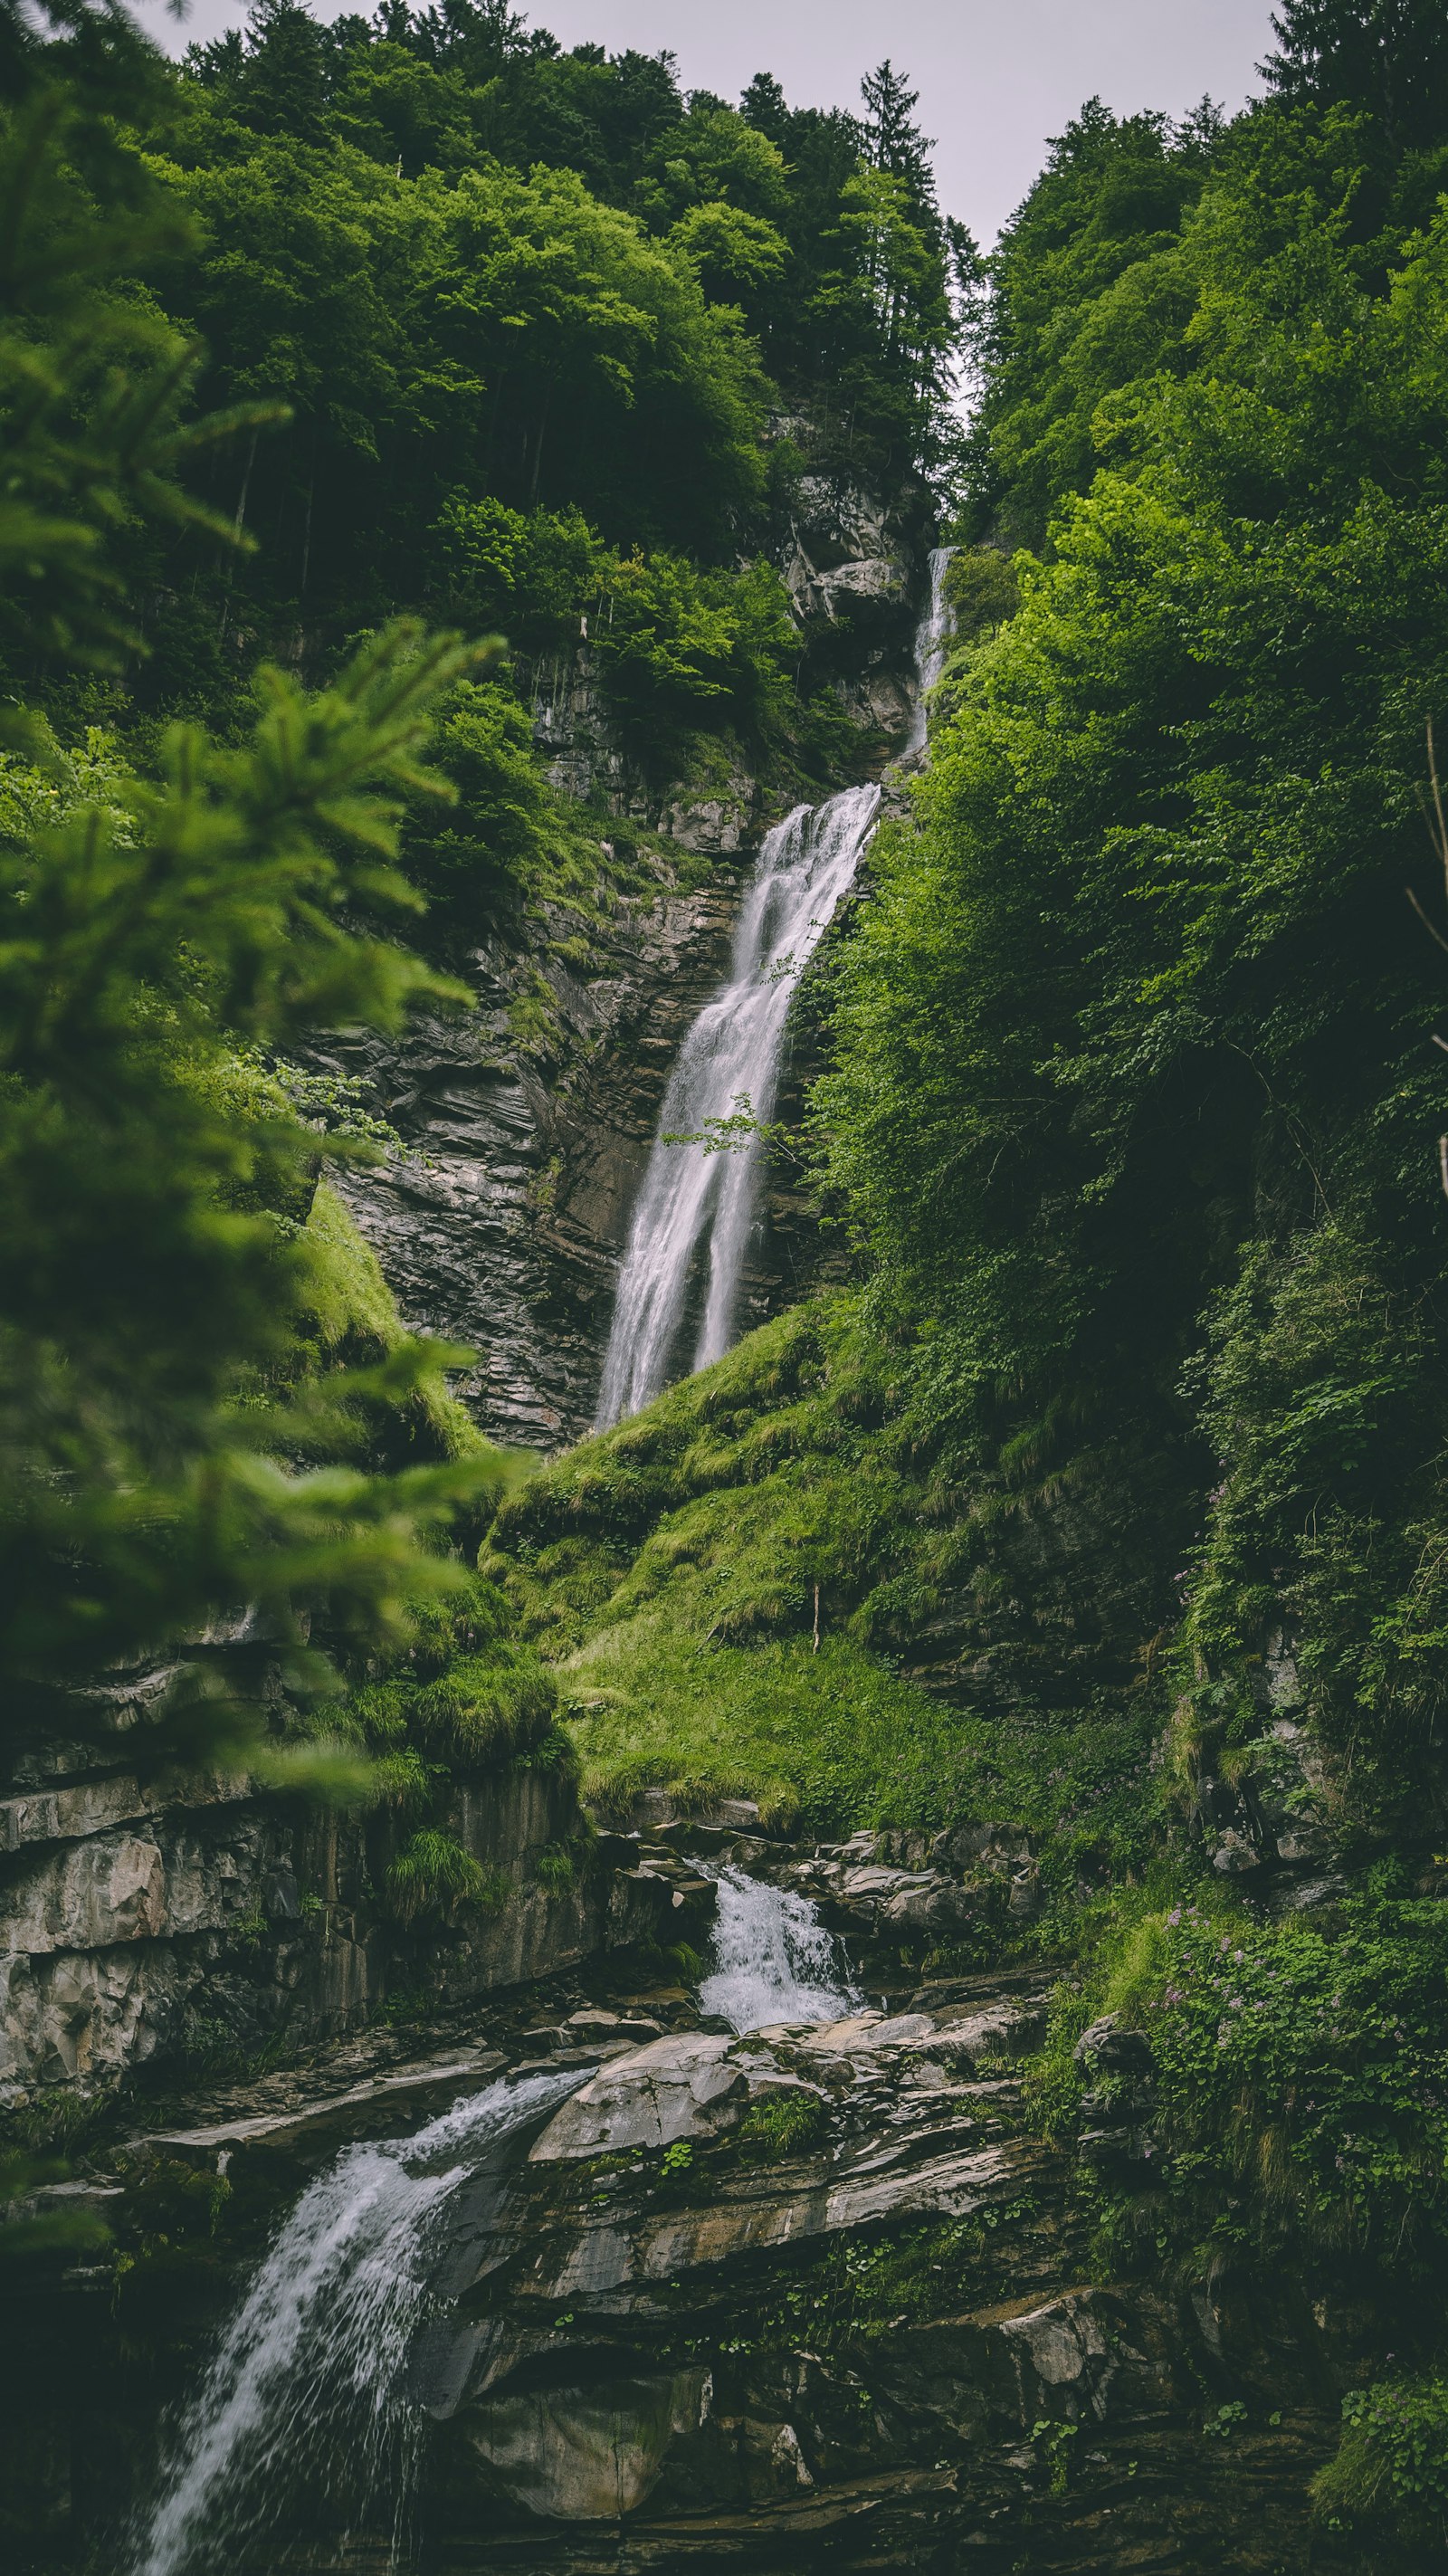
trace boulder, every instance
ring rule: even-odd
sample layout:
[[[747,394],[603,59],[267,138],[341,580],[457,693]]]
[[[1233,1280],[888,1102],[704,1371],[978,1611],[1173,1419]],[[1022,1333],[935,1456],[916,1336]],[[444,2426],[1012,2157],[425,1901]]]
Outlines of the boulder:
[[[947,1879],[939,1878],[897,1892],[885,1901],[878,1915],[878,1925],[905,1932],[919,1932],[942,1936],[962,1930],[977,1919],[977,1907],[969,1892]]]
[[[1144,2031],[1122,2027],[1116,2014],[1106,2014],[1089,2026],[1077,2040],[1073,2054],[1076,2065],[1089,2073],[1099,2070],[1134,2079],[1151,2078],[1154,2064],[1150,2040]]]
[[[604,2388],[556,2387],[502,2396],[470,2407],[458,2428],[504,2494],[529,2512],[556,2520],[614,2522],[639,2508],[657,2483],[674,2436],[699,2430],[708,2413],[712,2379],[706,2370],[694,2369],[667,2376],[612,2378]]]
[[[561,2107],[533,2147],[530,2159],[540,2163],[667,2145],[686,2140],[714,2136],[737,2115],[748,2085],[744,2069],[731,2058],[731,2040],[723,2034],[696,2033],[664,2037],[613,2061]]]

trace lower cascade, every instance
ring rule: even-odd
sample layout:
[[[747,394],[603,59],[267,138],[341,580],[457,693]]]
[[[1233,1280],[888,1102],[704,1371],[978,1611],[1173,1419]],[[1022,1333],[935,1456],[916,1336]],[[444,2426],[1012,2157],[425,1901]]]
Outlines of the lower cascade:
[[[318,2506],[341,2529],[388,2533],[392,2566],[411,2565],[409,2522],[428,2416],[408,2387],[428,2325],[444,2306],[437,2291],[461,2188],[505,2140],[585,2087],[592,2068],[493,2082],[407,2139],[351,2145],[305,2190],[273,2241],[178,2426],[159,2490],[133,2537],[127,2576],[222,2576]],[[706,1869],[719,1888],[712,1971],[700,1987],[700,2007],[743,2034],[777,2022],[816,2026],[848,2013],[858,1998],[814,1903],[799,1893],[756,1881],[733,1863]]]
[[[741,1276],[758,1200],[759,1156],[752,1150],[692,1151],[668,1138],[700,1135],[706,1121],[728,1119],[746,1101],[754,1119],[764,1125],[773,1114],[787,1019],[796,976],[812,954],[852,879],[879,809],[879,788],[867,784],[842,791],[817,808],[801,805],[766,836],[735,935],[729,977],[692,1024],[666,1089],[657,1133],[632,1220],[604,1363],[596,1426],[602,1430],[640,1409],[680,1370],[681,1346],[697,1311],[689,1368],[698,1370],[720,1357],[730,1345]]]
[[[577,2087],[577,2074],[496,2082],[403,2141],[350,2146],[311,2184],[279,2230],[177,2431],[173,2457],[135,2543],[129,2576],[212,2576],[320,2500],[345,2523],[391,2526],[395,2551],[404,2538],[423,2418],[403,2393],[408,2356],[429,2309],[429,2287],[448,2206],[487,2150]]]

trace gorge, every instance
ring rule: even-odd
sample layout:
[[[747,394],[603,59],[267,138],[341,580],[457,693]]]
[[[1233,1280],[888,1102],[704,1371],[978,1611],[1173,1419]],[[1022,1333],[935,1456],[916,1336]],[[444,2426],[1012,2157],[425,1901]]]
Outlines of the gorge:
[[[562,42],[496,0],[323,19],[287,0],[167,61],[117,8],[0,5],[0,1762],[0,2541],[20,2576],[661,2576],[679,2569],[1429,2576],[1448,2552],[1448,1348],[1440,1149],[1445,835],[1434,745],[1448,672],[1448,44],[1430,7],[1283,0],[1248,104],[1167,116],[1083,105],[989,250],[941,202],[915,90],[885,60],[850,109],[684,88],[675,57]]]

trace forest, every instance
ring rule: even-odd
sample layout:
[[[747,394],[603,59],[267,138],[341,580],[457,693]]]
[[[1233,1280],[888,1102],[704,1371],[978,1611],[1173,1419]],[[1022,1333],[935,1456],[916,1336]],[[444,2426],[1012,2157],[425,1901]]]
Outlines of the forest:
[[[81,1766],[99,1672],[166,1657],[172,1685],[144,1761],[229,1766],[316,1813],[385,1818],[391,1915],[416,1947],[502,1900],[448,1803],[479,1765],[505,1760],[578,1784],[580,1847],[635,1831],[647,1799],[753,1801],[768,1828],[824,1851],[849,1834],[939,1836],[1008,1826],[1031,1852],[1032,1906],[1003,1913],[999,1889],[919,1976],[1042,1973],[1049,2016],[1023,2069],[1024,2123],[1058,2150],[1126,2083],[1082,2055],[1110,2015],[1152,2058],[1150,2176],[1100,2167],[1077,2185],[1084,2278],[1169,2274],[1201,2296],[1244,2267],[1305,2283],[1361,2321],[1327,2443],[1302,2454],[1291,2566],[1429,2569],[1448,2545],[1448,17],[1436,0],[1281,0],[1255,96],[1176,119],[1085,102],[990,250],[941,208],[911,80],[890,60],[856,110],[795,106],[761,71],[734,102],[688,87],[686,52],[567,50],[500,0],[315,19],[300,0],[255,0],[246,27],[166,61],[118,8],[0,5],[0,1694],[19,1788]],[[800,1116],[743,1140],[786,1176],[828,1250],[820,1278],[633,1418],[542,1459],[502,1444],[458,1392],[469,1354],[402,1319],[348,1191],[400,1151],[388,1101],[327,1067],[330,1032],[396,1046],[419,1011],[463,1023],[474,960],[598,925],[683,865],[647,817],[746,770],[762,821],[894,774],[902,745],[855,687],[879,610],[802,616],[790,564],[821,488],[864,488],[916,547],[946,549],[951,639],[928,699],[928,755],[887,795],[857,898],[825,934],[794,1021],[808,1036]],[[564,697],[582,652],[631,802],[551,775],[538,711]],[[87,2171],[53,2085],[10,2114],[3,2188]],[[232,1663],[201,1645],[245,1607],[274,1658],[262,1711]],[[47,2260],[49,2220],[14,2220],[5,2264]],[[1064,2498],[1078,2474],[1043,2421],[1028,2438]],[[1205,2430],[1226,2455],[1240,2420],[1208,2391]]]

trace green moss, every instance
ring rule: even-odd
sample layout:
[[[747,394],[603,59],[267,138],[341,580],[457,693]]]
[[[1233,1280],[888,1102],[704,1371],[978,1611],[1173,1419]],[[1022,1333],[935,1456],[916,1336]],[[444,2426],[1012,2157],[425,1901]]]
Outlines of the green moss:
[[[386,1358],[410,1341],[379,1263],[337,1190],[323,1179],[317,1185],[302,1238],[307,1258],[307,1299],[321,1347],[330,1354],[353,1354],[362,1359]],[[493,1454],[460,1402],[449,1393],[440,1368],[409,1393],[406,1405],[417,1414],[435,1452],[448,1459],[482,1458]]]
[[[669,1390],[637,1418],[578,1448],[515,1492],[501,1508],[481,1567],[504,1588],[526,1636],[554,1668],[592,1801],[620,1818],[643,1786],[701,1795],[752,1793],[777,1815],[820,1830],[870,1824],[937,1825],[956,1818],[1011,1821],[1048,1839],[1051,1884],[1074,1890],[1077,1868],[1106,1854],[1139,1857],[1155,1797],[1147,1761],[1153,1716],[1147,1701],[1024,1713],[1013,1723],[948,1702],[899,1667],[897,1651],[933,1617],[962,1601],[969,1615],[989,1590],[992,1551],[1016,1528],[1012,1497],[986,1496],[980,1478],[955,1495],[910,1418],[909,1358],[868,1330],[848,1296],[817,1297],[751,1334],[713,1368]]]
[[[663,1610],[606,1632],[566,1663],[561,1679],[578,1696],[569,1707],[582,1757],[584,1792],[617,1813],[636,1790],[655,1784],[698,1796],[753,1794],[771,1813],[810,1829],[866,1822],[926,1823],[959,1807],[968,1790],[970,1759],[948,1712],[917,1687],[890,1674],[849,1640],[831,1640],[816,1654],[798,1642],[754,1648],[711,1646],[676,1633]]]
[[[557,1687],[533,1648],[512,1640],[509,1606],[495,1586],[472,1574],[453,1589],[418,1606],[413,1639],[384,1672],[359,1684],[342,1704],[334,1723],[383,1761],[387,1796],[407,1801],[418,1790],[423,1766],[476,1770],[536,1752],[547,1743],[555,1721]]]
[[[577,1883],[577,1865],[574,1853],[563,1845],[554,1845],[543,1848],[533,1855],[530,1864],[532,1877],[550,1894],[559,1895],[569,1892]]]
[[[309,1299],[323,1343],[333,1349],[351,1337],[373,1342],[388,1350],[403,1336],[393,1297],[376,1258],[335,1188],[324,1179],[317,1185],[306,1227]]]

